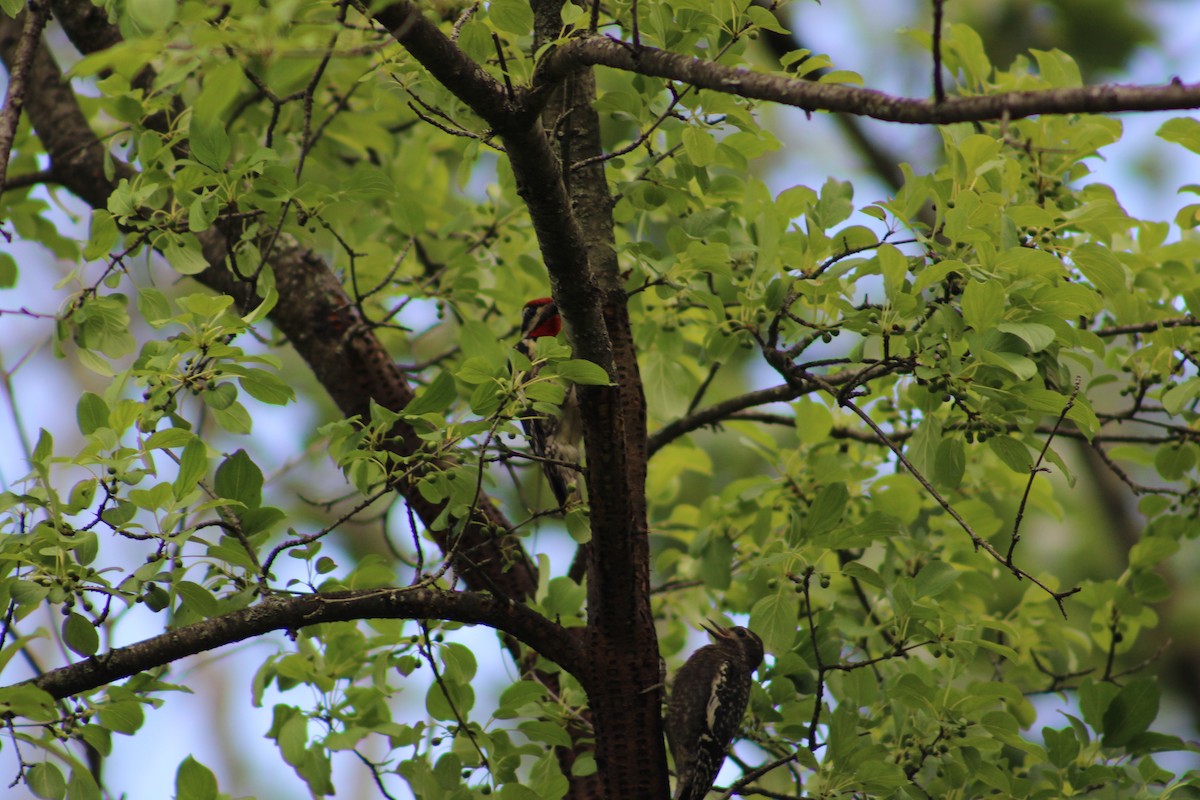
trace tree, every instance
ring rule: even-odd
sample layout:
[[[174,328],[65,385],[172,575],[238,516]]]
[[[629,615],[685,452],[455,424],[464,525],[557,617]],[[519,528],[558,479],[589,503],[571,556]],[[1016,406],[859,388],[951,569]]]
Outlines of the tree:
[[[283,630],[291,641],[264,660],[246,690],[284,692],[268,735],[315,796],[334,793],[331,752],[354,751],[388,795],[406,783],[417,797],[668,797],[660,652],[672,670],[704,616],[739,615],[766,642],[733,793],[775,796],[1193,796],[1198,787],[1153,759],[1191,745],[1153,727],[1160,698],[1154,635],[1160,607],[1180,595],[1164,565],[1191,535],[1196,507],[1196,208],[1188,205],[1171,225],[1131,218],[1108,186],[1078,183],[1122,126],[1106,113],[1200,107],[1200,85],[1085,85],[1072,59],[1053,50],[993,66],[977,33],[934,12],[932,99],[906,99],[868,90],[792,40],[775,5],[667,2],[414,4],[129,2],[104,10],[78,0],[4,4],[0,51],[10,77],[0,135],[4,229],[80,265],[53,324],[56,353],[106,379],[76,398],[77,437],[29,434],[27,476],[3,494],[0,666],[50,653],[58,665],[0,690],[21,778],[40,797],[102,797],[104,756],[174,684],[166,667],[194,654]],[[757,113],[767,104],[938,127],[945,159],[927,175],[900,164],[893,197],[856,206],[852,185],[839,180],[772,193],[747,167],[779,145]],[[581,402],[587,507],[547,508],[536,464],[518,438],[520,415],[551,413],[572,383]],[[335,403],[303,437],[314,460],[331,456],[350,488],[269,481],[293,473],[250,433],[316,386]],[[1083,541],[1097,525],[1075,519],[1084,487],[1100,486],[1132,533],[1114,570],[1055,556],[1056,537]],[[493,708],[474,709],[475,656],[442,634],[461,625],[494,627],[519,675]],[[539,340],[533,361],[511,351],[519,308],[550,288],[569,333]],[[335,550],[335,534],[396,499],[391,557]],[[422,664],[435,675],[422,719],[395,717],[389,699]],[[50,200],[65,191],[92,209],[86,242],[60,234]],[[581,541],[579,568],[553,574],[531,534]],[[178,797],[218,797],[217,777],[192,757],[178,767]],[[50,12],[81,56],[68,81],[42,35]],[[148,609],[161,634],[112,648],[117,623]],[[1161,137],[1200,153],[1200,123],[1184,117],[1162,125]],[[1070,698],[1071,714],[1039,720],[1031,697],[1048,691]],[[0,254],[0,280],[28,280],[11,255]],[[761,62],[760,35],[779,59],[769,70]]]

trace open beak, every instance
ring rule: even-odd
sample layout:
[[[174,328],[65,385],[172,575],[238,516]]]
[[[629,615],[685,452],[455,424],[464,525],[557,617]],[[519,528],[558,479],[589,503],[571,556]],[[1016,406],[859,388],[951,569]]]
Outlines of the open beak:
[[[712,637],[719,639],[726,639],[730,638],[730,630],[723,627],[710,619],[707,619],[708,624],[701,624],[701,627],[705,629]]]

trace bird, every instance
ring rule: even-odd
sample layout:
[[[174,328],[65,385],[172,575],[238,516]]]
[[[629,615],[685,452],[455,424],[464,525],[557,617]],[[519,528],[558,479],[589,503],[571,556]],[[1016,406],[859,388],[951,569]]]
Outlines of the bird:
[[[582,427],[576,390],[573,385],[567,387],[558,415],[530,410],[520,418],[534,456],[539,460],[560,509],[581,501],[580,477],[575,466],[580,462],[580,445],[582,438]],[[553,298],[543,297],[530,300],[523,306],[521,322],[521,337],[515,348],[533,362],[538,338],[557,335],[562,329],[562,321]],[[535,378],[541,366],[535,363],[526,380]]]
[[[764,652],[761,637],[743,626],[725,628],[710,621],[710,625],[702,625],[714,642],[697,650],[678,671],[668,705],[664,726],[674,761],[677,779],[673,800],[703,800],[716,778],[731,743],[739,729],[747,706],[753,672],[762,662]]]

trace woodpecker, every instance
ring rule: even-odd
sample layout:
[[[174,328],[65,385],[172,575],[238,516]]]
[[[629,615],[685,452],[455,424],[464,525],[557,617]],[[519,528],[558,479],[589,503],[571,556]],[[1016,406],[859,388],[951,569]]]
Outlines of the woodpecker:
[[[575,387],[569,385],[558,416],[531,411],[520,418],[533,454],[542,460],[541,465],[560,508],[565,508],[571,502],[581,500],[581,475],[569,465],[579,464],[582,427]],[[562,321],[553,298],[530,299],[523,307],[521,327],[521,339],[515,347],[532,362],[535,356],[536,339],[546,336],[555,336],[562,330]],[[528,377],[535,378],[539,367],[535,364]]]
[[[731,743],[739,729],[748,703],[752,674],[762,661],[764,652],[761,639],[747,628],[738,626],[727,628],[711,623],[703,626],[714,642],[697,650],[677,672],[665,720],[665,729],[674,761],[677,778],[674,800],[703,800],[714,782]]]

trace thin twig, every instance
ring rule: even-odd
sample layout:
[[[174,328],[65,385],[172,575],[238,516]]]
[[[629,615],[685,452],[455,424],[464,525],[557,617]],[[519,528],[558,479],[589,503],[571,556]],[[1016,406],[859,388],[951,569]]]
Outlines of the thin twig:
[[[1074,381],[1073,390],[1063,409],[1046,439],[1036,461],[1030,469],[1029,476],[1015,519],[1009,547],[1006,558],[1008,566],[1012,567],[1012,560],[1015,548],[1020,540],[1020,528],[1034,480],[1037,474],[1048,471],[1042,465],[1052,442],[1060,427],[1073,406],[1079,393],[1081,385],[1081,379],[1077,376]]]

